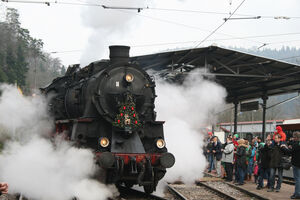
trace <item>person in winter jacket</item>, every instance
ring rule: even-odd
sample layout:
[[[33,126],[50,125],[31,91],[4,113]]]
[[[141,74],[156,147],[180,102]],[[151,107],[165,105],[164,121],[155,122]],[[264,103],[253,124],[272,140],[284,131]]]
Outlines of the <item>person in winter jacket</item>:
[[[292,164],[294,177],[295,183],[295,189],[294,193],[291,197],[291,199],[300,199],[300,155],[300,132],[294,132],[293,135],[293,143],[288,148],[286,145],[282,145],[284,148],[285,152],[292,156],[291,162]]]
[[[281,137],[281,140],[279,141],[286,141],[286,135],[283,131],[281,126],[277,126],[276,128],[276,132],[275,130],[273,137],[273,140],[275,140],[275,136],[278,135],[282,136]]]
[[[262,143],[261,137],[256,136],[255,139],[255,147],[256,149],[254,159],[254,170],[253,168],[254,180],[255,184],[259,185],[258,184],[259,168],[258,161],[259,153],[259,149],[260,143]]]
[[[246,150],[247,146],[244,139],[240,139],[239,141],[238,139],[238,145],[239,143],[236,154],[237,157],[236,162],[238,173],[238,185],[243,185],[244,183],[244,178],[246,171],[247,167],[246,158]]]
[[[239,180],[238,176],[238,172],[236,162],[236,152],[238,145],[237,139],[238,141],[239,136],[238,134],[234,134],[232,140],[232,141],[234,145],[234,166],[235,178],[234,182],[237,183],[238,183],[238,178]]]
[[[247,160],[248,164],[247,171],[247,178],[250,182],[251,180],[251,179],[254,167],[254,158],[256,151],[255,142],[254,139],[246,150],[247,152]]]
[[[226,177],[226,181],[230,182],[232,181],[233,173],[233,163],[234,145],[231,137],[227,137],[226,142],[226,144],[224,148],[222,158],[222,163],[223,161],[225,165]]]
[[[276,192],[279,192],[281,187],[283,172],[282,163],[282,159],[284,152],[282,145],[283,144],[281,141],[281,136],[280,134],[276,134],[274,140],[271,144],[269,142],[267,145],[270,151],[270,159],[269,163],[270,171],[270,188],[268,191],[268,192],[272,192],[274,191],[275,181],[275,176],[277,170],[278,172],[278,178],[276,188]]]
[[[209,163],[209,167],[208,172],[209,173],[215,168],[214,163],[214,159],[212,149],[213,145],[213,141],[211,136],[210,139],[206,147],[207,154],[207,158]]]
[[[212,146],[212,151],[214,160],[214,164],[216,169],[217,175],[217,177],[221,177],[221,165],[222,153],[221,148],[222,150],[222,146],[220,141],[218,141],[218,137],[217,136],[213,136],[212,141],[213,141]]]
[[[258,145],[257,156],[258,168],[259,166],[258,175],[258,185],[256,189],[258,189],[259,190],[263,188],[264,178],[267,177],[268,179],[268,185],[269,183],[269,167],[270,155],[268,146],[265,143],[261,142]],[[265,142],[270,144],[272,143],[271,139],[270,139]]]

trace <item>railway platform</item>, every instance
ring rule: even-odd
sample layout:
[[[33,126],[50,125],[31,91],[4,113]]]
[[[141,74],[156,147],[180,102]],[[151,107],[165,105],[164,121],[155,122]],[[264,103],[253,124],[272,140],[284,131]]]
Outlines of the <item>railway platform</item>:
[[[237,186],[248,191],[254,193],[267,199],[274,200],[288,200],[293,193],[294,191],[294,185],[291,185],[282,183],[280,192],[267,192],[268,189],[266,187],[260,190],[257,190],[256,187],[257,186],[252,180],[252,182],[246,181],[244,185],[240,186]],[[265,181],[264,185],[268,184]]]
[[[240,189],[250,193],[255,194],[261,197],[261,199],[276,200],[286,200],[290,199],[290,196],[294,193],[294,189],[295,185],[291,184],[287,184],[283,182],[281,185],[281,189],[280,192],[267,192],[268,188],[266,187],[262,188],[264,189],[258,190],[256,189],[257,185],[255,184],[253,180],[251,181],[245,181],[245,184],[241,186],[237,186],[232,183],[234,182],[226,183],[228,184],[234,186],[232,187],[240,188]],[[214,181],[223,180],[220,178],[216,178],[216,177],[215,173],[209,173],[205,172],[203,178],[201,178],[201,181],[207,181],[206,179],[211,180],[209,181]],[[268,185],[267,184],[267,182],[265,179],[264,181],[264,186]],[[287,173],[284,174],[287,175]]]

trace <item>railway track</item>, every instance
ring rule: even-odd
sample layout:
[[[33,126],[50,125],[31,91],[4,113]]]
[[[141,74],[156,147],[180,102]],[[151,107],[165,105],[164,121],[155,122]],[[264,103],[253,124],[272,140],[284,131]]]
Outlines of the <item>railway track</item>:
[[[223,195],[229,199],[236,200],[267,200],[267,198],[261,196],[255,193],[249,192],[249,191],[230,183],[225,182],[220,180],[216,180],[212,181],[208,181],[196,182],[197,185],[203,186],[214,191]],[[204,176],[209,177],[214,177],[214,176],[210,174],[204,173]]]
[[[283,176],[283,178],[282,182],[286,184],[293,185],[295,185],[295,182],[293,177],[291,177]]]
[[[167,200],[165,198],[150,194],[147,194],[141,191],[136,190],[131,188],[128,188],[123,186],[119,186],[118,189],[120,193],[120,196],[116,198],[112,199],[113,200]]]
[[[265,198],[258,196],[258,195],[243,191],[239,188],[233,186],[235,185],[230,185],[226,183],[219,181],[215,181],[213,182],[197,182],[197,185],[200,185],[205,187],[208,189],[212,190],[217,193],[218,193],[223,196],[227,199],[234,200],[265,200]]]
[[[112,200],[201,200],[222,200],[226,199],[231,200],[236,200],[241,198],[237,198],[236,198],[229,195],[223,192],[209,187],[205,185],[195,185],[173,184],[168,184],[167,186],[167,190],[164,197],[160,197],[155,195],[150,195],[140,191],[124,187],[119,187],[120,196]],[[242,198],[243,199],[251,199],[249,198]],[[250,198],[254,200],[256,199],[254,198]]]
[[[179,200],[217,200],[230,199],[232,198],[228,198],[220,193],[209,189],[205,187],[201,186],[194,185],[190,186],[184,185],[168,185],[168,188],[175,197]]]
[[[259,195],[248,191],[242,188],[229,183],[225,182],[219,178],[215,178],[214,176],[209,174],[204,174],[207,178],[205,181],[197,182],[193,185],[177,184],[168,184],[164,193],[164,197],[144,193],[144,192],[122,186],[117,186],[120,194],[119,196],[108,200],[221,200],[225,199],[232,200],[267,200],[267,198],[259,196]]]

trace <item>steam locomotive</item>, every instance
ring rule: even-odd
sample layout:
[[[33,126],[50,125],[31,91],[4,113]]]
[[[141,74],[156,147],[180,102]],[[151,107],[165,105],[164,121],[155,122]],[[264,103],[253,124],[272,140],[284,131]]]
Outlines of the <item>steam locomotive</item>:
[[[172,167],[175,163],[175,159],[173,155],[167,151],[163,129],[164,121],[156,121],[156,115],[154,101],[156,97],[155,90],[155,83],[154,78],[141,68],[138,63],[131,63],[129,60],[129,46],[110,46],[110,60],[102,60],[94,62],[83,68],[78,65],[73,65],[68,68],[65,76],[57,78],[49,85],[41,90],[49,100],[49,109],[55,119],[56,127],[56,134],[60,134],[65,138],[69,139],[79,146],[93,149],[95,153],[95,161],[103,170],[101,176],[105,183],[125,184],[128,188],[136,184],[144,187],[145,192],[151,193],[155,190],[159,180],[163,178],[166,172],[166,168]]]

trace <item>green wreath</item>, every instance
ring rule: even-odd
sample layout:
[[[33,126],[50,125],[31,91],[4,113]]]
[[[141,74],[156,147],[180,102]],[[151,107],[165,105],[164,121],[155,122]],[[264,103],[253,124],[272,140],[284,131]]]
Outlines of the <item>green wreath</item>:
[[[136,108],[134,103],[132,102],[128,102],[121,105],[120,104],[119,110],[119,114],[116,115],[115,120],[113,123],[114,126],[119,128],[124,129],[128,128],[132,130],[132,129],[136,129],[140,127],[141,127],[141,123],[140,123],[138,115],[136,112]]]

